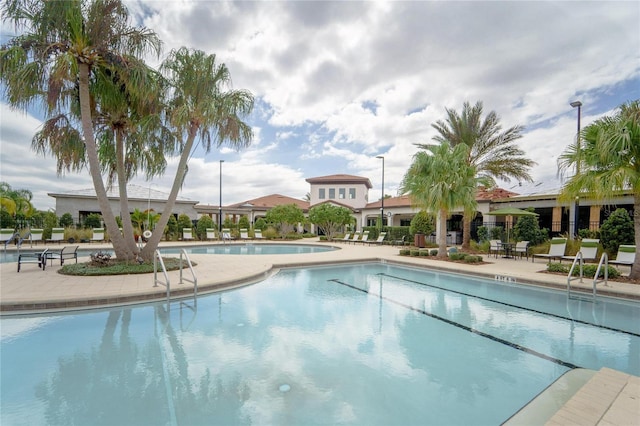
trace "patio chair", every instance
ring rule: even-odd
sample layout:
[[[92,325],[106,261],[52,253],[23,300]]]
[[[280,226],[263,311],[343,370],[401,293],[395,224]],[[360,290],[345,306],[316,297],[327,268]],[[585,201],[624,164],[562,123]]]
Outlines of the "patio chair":
[[[342,239],[339,239],[335,241],[344,242],[348,242],[350,240],[351,234],[352,233],[346,233]]]
[[[231,231],[229,228],[223,228],[222,231],[222,238],[223,242],[232,240]]]
[[[392,241],[392,245],[395,246],[403,246],[405,245],[406,235],[403,235],[401,239],[397,239]]]
[[[254,232],[254,238],[257,239],[265,239],[265,238],[262,234],[262,230],[258,229],[255,229]]]
[[[368,242],[369,232],[368,230],[363,232],[362,237],[360,240],[354,240],[354,242],[363,243],[363,244]]]
[[[183,228],[182,233],[183,233],[182,240],[185,241],[192,240],[194,239],[192,233],[192,228]]]
[[[43,241],[43,235],[44,229],[39,229],[33,228],[30,230],[29,239],[31,244],[36,243]]]
[[[46,240],[45,242],[57,242],[59,243],[64,240],[64,228],[52,228],[51,233],[51,238]]]
[[[582,254],[583,261],[596,261],[599,242],[599,239],[582,239],[581,244],[579,250]],[[573,261],[577,254],[573,256],[564,256],[560,259],[567,259]]]
[[[518,242],[517,242],[513,251],[514,257],[518,255],[521,259],[524,256],[522,255],[526,256],[527,260],[528,260],[529,250],[529,241],[520,241]]]
[[[209,240],[215,240],[217,239],[217,235],[215,229],[213,228],[206,228],[206,239]]]
[[[535,257],[541,257],[549,259],[548,263],[550,263],[552,259],[561,259],[564,255],[566,247],[567,239],[565,238],[552,238],[549,251],[547,254],[532,254],[532,262],[535,262]]]
[[[489,255],[494,254],[497,259],[498,254],[500,254],[502,248],[501,247],[501,241],[499,240],[490,240]]]
[[[75,263],[77,263],[78,255],[77,251],[80,246],[64,246],[61,250],[51,251],[46,252],[46,258],[50,260],[50,265],[52,265],[54,259],[60,259],[60,266],[63,266],[65,259],[75,259]]]
[[[370,240],[369,245],[374,244],[382,245],[386,236],[386,232],[381,232],[375,241],[371,241]]]
[[[360,233],[359,231],[355,231],[350,241],[348,242],[354,242],[354,243],[358,241],[360,237]]]
[[[40,252],[24,253],[19,254],[18,257],[17,272],[20,272],[21,265],[25,263],[37,263],[39,268],[41,268],[44,272],[46,265],[48,248],[47,248]]]
[[[105,238],[105,229],[103,228],[93,228],[93,233],[90,242],[104,242]]]
[[[631,266],[634,263],[636,254],[636,245],[620,245],[617,252],[615,260],[610,260],[608,261],[610,264]]]
[[[240,231],[240,239],[245,240],[249,240],[250,238],[248,234],[248,230],[245,228],[241,228]]]

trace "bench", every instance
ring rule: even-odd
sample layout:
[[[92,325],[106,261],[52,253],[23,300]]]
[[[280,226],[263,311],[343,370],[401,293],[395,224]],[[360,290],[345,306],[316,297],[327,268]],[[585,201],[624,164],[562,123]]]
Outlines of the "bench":
[[[64,246],[61,250],[55,251],[51,251],[47,252],[46,258],[51,260],[51,266],[53,263],[53,259],[60,259],[61,267],[66,259],[75,259],[75,263],[77,263],[78,254],[77,251],[80,246],[75,246]]]
[[[42,268],[43,272],[45,270],[47,257],[48,249],[45,249],[41,252],[22,253],[18,255],[18,261],[17,272],[20,272],[21,265],[25,263],[37,263],[39,268]]]

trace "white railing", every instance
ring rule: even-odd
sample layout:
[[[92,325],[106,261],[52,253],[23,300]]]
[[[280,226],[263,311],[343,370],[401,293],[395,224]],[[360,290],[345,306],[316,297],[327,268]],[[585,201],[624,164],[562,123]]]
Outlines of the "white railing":
[[[570,297],[571,291],[571,281],[579,279],[581,284],[583,281],[583,269],[584,263],[582,253],[580,250],[576,255],[573,262],[568,274],[567,279],[567,296]],[[573,272],[577,264],[579,265],[579,277],[573,277]]]
[[[155,250],[154,255],[154,287],[158,287],[158,284],[166,286],[166,296],[168,300],[170,297],[170,282],[165,265],[159,250]],[[164,282],[158,279],[158,263],[160,264],[165,280]]]
[[[183,248],[180,253],[180,279],[179,284],[181,284],[185,281],[190,282],[194,285],[194,296],[197,296],[197,278],[193,269],[193,267],[188,255],[185,249]],[[184,254],[186,262],[188,266],[191,273],[192,279],[187,278],[183,278],[183,254]]]
[[[593,285],[593,299],[595,303],[596,297],[596,285],[601,282],[604,282],[604,286],[608,286],[607,281],[608,283],[608,256],[606,252],[604,252],[601,257],[596,272],[594,276]],[[603,279],[601,280],[598,279],[601,269],[604,264]]]

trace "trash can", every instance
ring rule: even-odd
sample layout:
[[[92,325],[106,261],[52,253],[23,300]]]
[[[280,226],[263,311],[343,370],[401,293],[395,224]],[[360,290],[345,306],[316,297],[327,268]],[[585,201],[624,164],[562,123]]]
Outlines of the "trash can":
[[[425,236],[424,234],[419,234],[419,233],[414,235],[414,245],[419,248],[421,248],[426,247]]]

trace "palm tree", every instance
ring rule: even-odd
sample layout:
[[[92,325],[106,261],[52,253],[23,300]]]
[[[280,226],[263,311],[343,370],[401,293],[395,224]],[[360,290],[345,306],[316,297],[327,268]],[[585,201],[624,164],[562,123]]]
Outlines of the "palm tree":
[[[7,182],[0,182],[0,209],[5,210],[8,214],[14,218],[21,216],[27,219],[32,216],[35,210],[31,202],[33,195],[31,191],[23,189],[14,190]]]
[[[253,95],[247,91],[230,89],[231,79],[229,71],[225,64],[217,64],[215,55],[208,55],[201,51],[182,48],[171,52],[161,66],[161,70],[167,79],[170,86],[170,98],[167,103],[168,111],[168,121],[182,140],[180,148],[181,154],[173,185],[158,224],[157,228],[164,229],[167,224],[180,188],[187,173],[187,163],[197,138],[206,152],[209,152],[213,145],[219,146],[226,143],[237,149],[248,146],[253,138],[252,129],[241,120],[251,112],[254,104]],[[155,232],[141,252],[142,259],[150,260],[161,238],[161,232]]]
[[[87,162],[103,218],[108,229],[118,229],[114,214],[110,207],[102,177],[98,150],[93,131],[93,114],[97,97],[90,90],[98,72],[121,69],[130,57],[139,57],[149,52],[160,53],[160,41],[154,33],[147,29],[129,27],[129,13],[120,0],[33,1],[29,0],[8,0],[3,3],[2,10],[3,20],[12,22],[22,34],[10,40],[0,53],[0,76],[8,102],[11,106],[25,109],[36,102],[42,103],[50,117],[66,117],[62,120],[72,124],[73,116],[80,117],[81,133],[77,131],[72,140],[77,144],[83,142]],[[137,255],[128,246],[120,233],[114,232],[111,237],[116,257],[123,259],[132,259]],[[76,155],[73,150],[65,150],[66,155]],[[71,108],[77,109],[71,114],[67,114]]]
[[[614,116],[607,116],[595,121],[581,132],[581,138],[584,142],[578,150],[575,144],[568,147],[558,159],[558,169],[561,174],[571,170],[578,162],[580,172],[569,179],[558,199],[566,201],[586,192],[597,199],[606,200],[619,191],[630,190],[634,195],[634,227],[636,247],[640,247],[640,100],[634,100],[620,106]],[[640,279],[640,256],[636,255],[629,278]]]
[[[483,108],[482,102],[477,102],[473,107],[465,101],[461,115],[451,109],[446,108],[447,117],[446,121],[439,120],[431,126],[439,133],[432,138],[439,143],[447,142],[454,147],[461,144],[468,146],[469,150],[465,162],[475,168],[478,177],[485,179],[489,186],[495,186],[495,179],[500,179],[509,182],[512,177],[520,181],[533,181],[527,170],[537,163],[525,157],[525,152],[516,146],[516,141],[522,137],[523,126],[513,126],[503,132],[499,117],[493,110],[482,120]],[[463,248],[468,248],[470,243],[470,224],[475,211],[464,211],[463,224]]]
[[[422,145],[423,150],[415,154],[411,165],[404,177],[399,190],[403,193],[409,193],[412,203],[420,209],[433,212],[437,214],[440,226],[438,234],[438,257],[447,258],[446,243],[446,221],[452,210],[462,205],[466,210],[476,209],[476,196],[478,183],[486,183],[484,178],[476,178],[475,169],[466,162],[469,152],[469,147],[464,144],[452,146],[445,141],[438,145]]]

